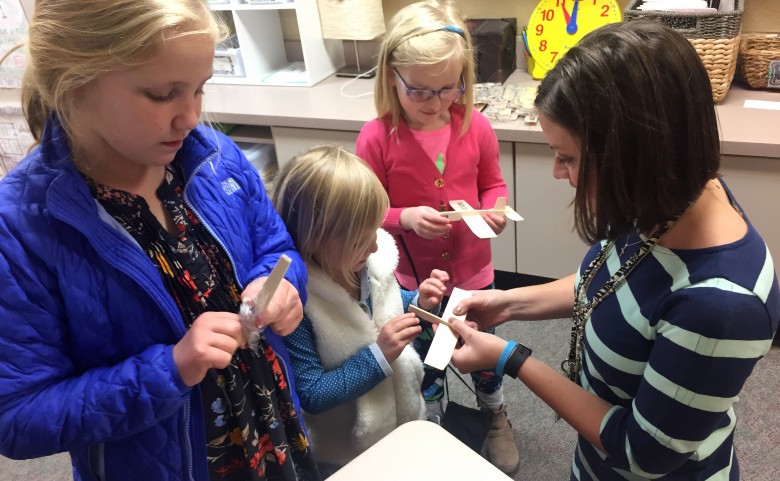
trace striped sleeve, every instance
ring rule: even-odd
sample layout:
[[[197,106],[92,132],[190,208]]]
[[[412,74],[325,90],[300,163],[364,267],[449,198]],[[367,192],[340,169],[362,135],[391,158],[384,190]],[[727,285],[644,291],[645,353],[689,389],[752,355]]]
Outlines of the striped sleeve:
[[[777,293],[772,287],[773,275],[764,279],[770,286],[764,286],[760,277],[754,289],[749,290],[723,279],[709,279],[674,292],[663,302],[651,353],[644,367],[636,395],[629,406],[613,408],[602,424],[601,440],[615,467],[649,479],[660,477],[679,468],[688,461],[703,461],[722,446],[732,436],[735,420],[732,406],[756,363],[769,349],[777,316],[769,311],[777,308],[777,299],[762,298],[762,293]]]

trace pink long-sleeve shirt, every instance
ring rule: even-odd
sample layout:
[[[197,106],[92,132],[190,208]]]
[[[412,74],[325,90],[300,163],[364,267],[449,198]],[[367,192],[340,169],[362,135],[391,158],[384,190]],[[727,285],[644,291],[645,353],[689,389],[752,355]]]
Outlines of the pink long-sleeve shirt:
[[[406,231],[400,224],[400,212],[407,207],[428,206],[438,210],[450,210],[449,200],[466,200],[474,209],[492,207],[498,197],[507,197],[507,188],[500,171],[498,141],[489,122],[479,111],[474,110],[468,131],[461,136],[464,108],[455,104],[451,108],[451,132],[444,171],[440,173],[413,136],[407,124],[401,118],[397,130],[393,133],[389,118],[375,119],[364,125],[357,140],[356,154],[367,162],[375,172],[388,194],[391,206],[382,226],[393,235],[399,245],[400,259],[396,274],[400,284],[408,289],[413,289],[435,269],[447,271],[451,277],[447,294],[455,287],[466,289],[478,289],[490,285],[494,277],[489,240],[476,237],[463,221],[453,221],[450,234],[434,239],[424,239],[412,231]]]

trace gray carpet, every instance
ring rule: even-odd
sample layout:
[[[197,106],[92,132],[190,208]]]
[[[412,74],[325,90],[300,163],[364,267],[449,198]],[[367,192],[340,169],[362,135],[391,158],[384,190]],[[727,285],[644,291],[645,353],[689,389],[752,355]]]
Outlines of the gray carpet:
[[[742,481],[775,481],[780,479],[780,348],[773,347],[765,358],[759,363],[740,396],[740,401],[736,406],[738,421],[735,443],[742,470]],[[507,380],[505,391],[509,413],[521,452],[521,465],[514,479],[523,481],[568,480],[570,463],[576,436],[573,430],[564,422],[555,422],[553,412],[541,402],[517,381]],[[511,322],[498,328],[499,335],[521,341],[534,349],[534,356],[556,367],[567,354],[570,320],[537,322]],[[35,460],[15,461],[0,457],[0,481],[63,481],[72,479],[68,455],[61,454]],[[451,373],[449,377],[453,399],[464,404],[474,406],[473,396]]]

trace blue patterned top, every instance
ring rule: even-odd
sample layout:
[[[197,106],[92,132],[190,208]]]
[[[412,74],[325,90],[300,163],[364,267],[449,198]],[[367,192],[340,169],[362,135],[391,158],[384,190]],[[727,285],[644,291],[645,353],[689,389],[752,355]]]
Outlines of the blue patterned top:
[[[327,372],[323,367],[318,352],[311,320],[305,313],[303,320],[292,334],[283,338],[290,355],[301,405],[304,411],[314,414],[318,414],[334,407],[354,400],[368,392],[393,373],[392,370],[375,342],[359,351],[338,368]],[[369,277],[365,268],[361,271],[360,305],[370,316],[372,311],[369,289]],[[409,305],[416,305],[418,291],[408,291],[400,288],[404,310],[408,310]]]

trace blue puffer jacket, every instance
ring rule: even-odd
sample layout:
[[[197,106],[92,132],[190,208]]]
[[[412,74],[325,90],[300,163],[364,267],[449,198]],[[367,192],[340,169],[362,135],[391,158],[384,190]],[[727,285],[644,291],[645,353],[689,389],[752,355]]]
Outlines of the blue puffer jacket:
[[[70,451],[76,480],[208,481],[204,428],[200,391],[183,385],[173,361],[172,348],[186,330],[174,300],[169,296],[154,265],[129,235],[96,203],[71,161],[62,126],[53,118],[45,129],[43,142],[0,182],[0,453],[10,458],[23,459]],[[286,276],[305,298],[306,270],[283,224],[266,195],[258,175],[233,142],[210,129],[201,126],[190,134],[177,156],[185,169],[185,200],[228,252],[242,288],[251,280],[269,273],[282,252],[295,260]],[[267,330],[266,335],[283,362],[290,383],[293,376],[282,340]]]

